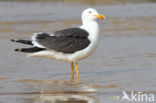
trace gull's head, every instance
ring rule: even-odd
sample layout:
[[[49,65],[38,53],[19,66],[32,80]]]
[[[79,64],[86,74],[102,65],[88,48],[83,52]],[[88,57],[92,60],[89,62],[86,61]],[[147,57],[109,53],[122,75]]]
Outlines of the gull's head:
[[[105,16],[101,14],[99,14],[96,10],[92,8],[87,8],[89,9],[85,9],[82,13],[82,20],[85,21],[96,21],[98,19],[105,19]]]

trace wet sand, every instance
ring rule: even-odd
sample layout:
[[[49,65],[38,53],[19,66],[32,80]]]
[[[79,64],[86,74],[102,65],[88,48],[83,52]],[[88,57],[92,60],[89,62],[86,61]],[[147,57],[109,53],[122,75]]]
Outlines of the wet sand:
[[[94,54],[88,58],[79,62],[80,74],[80,83],[77,83],[70,80],[71,76],[71,71],[70,66],[68,63],[40,58],[26,58],[24,53],[17,53],[12,50],[21,47],[25,45],[13,43],[9,41],[12,38],[28,39],[35,32],[51,32],[65,28],[81,25],[80,16],[82,10],[91,6],[86,4],[81,5],[62,3],[10,3],[0,2],[0,53],[0,103],[46,103],[44,102],[53,103],[112,103],[121,102],[116,97],[122,95],[122,91],[141,91],[147,93],[152,93],[156,95],[156,78],[155,74],[156,70],[156,40],[156,4],[136,4],[114,5],[110,5],[92,6],[107,17],[105,21],[99,21],[101,32],[98,48]]]

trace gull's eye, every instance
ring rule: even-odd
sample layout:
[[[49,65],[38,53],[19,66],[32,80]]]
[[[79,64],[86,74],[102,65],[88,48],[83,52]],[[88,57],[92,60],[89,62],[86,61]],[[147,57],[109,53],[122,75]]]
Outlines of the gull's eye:
[[[91,11],[87,12],[90,14],[93,12]]]

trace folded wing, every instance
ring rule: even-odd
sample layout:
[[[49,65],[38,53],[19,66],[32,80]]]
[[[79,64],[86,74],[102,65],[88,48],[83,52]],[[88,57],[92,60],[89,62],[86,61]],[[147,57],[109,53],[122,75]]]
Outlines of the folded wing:
[[[69,53],[73,53],[77,51],[81,50],[85,48],[89,45],[90,41],[89,42],[88,35],[89,35],[88,32],[82,29],[78,28],[69,28],[71,29],[66,29],[61,31],[57,31],[52,35],[48,35],[50,34],[44,33],[36,34],[32,39],[32,43],[36,46],[42,48],[44,48],[54,50],[58,52]]]

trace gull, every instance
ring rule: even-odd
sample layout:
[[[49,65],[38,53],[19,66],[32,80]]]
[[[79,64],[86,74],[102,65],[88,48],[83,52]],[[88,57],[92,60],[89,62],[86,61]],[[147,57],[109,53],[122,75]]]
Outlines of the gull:
[[[48,58],[54,60],[59,60],[71,63],[72,77],[73,79],[74,73],[74,62],[77,75],[77,80],[79,79],[79,75],[78,62],[79,61],[89,56],[94,52],[96,48],[98,43],[99,31],[99,26],[97,22],[97,19],[105,19],[105,16],[101,14],[98,13],[97,10],[96,10],[92,8],[86,8],[82,13],[82,25],[78,27],[73,28],[69,28],[58,31],[56,31],[50,34],[51,33],[34,33],[30,40],[12,39],[10,40],[13,42],[24,43],[22,44],[32,45],[32,47],[30,48],[19,48],[14,50],[18,52],[23,52],[28,53],[27,56],[28,57],[39,57]]]

